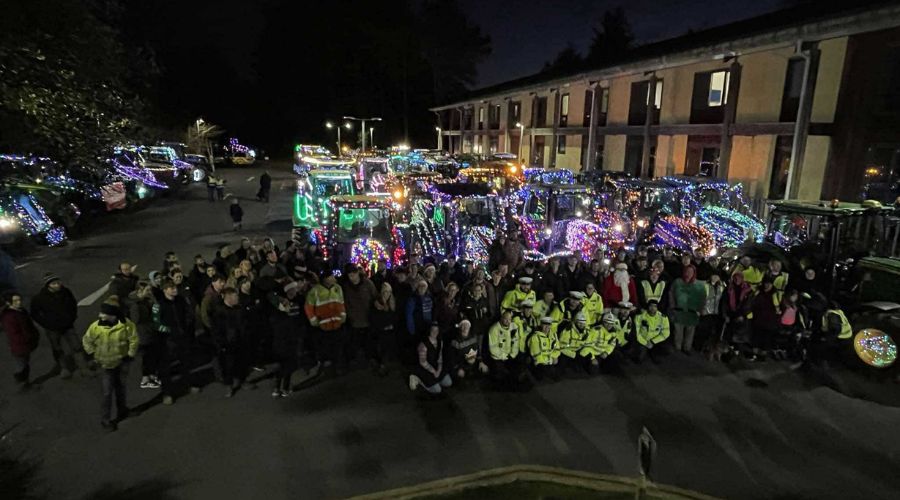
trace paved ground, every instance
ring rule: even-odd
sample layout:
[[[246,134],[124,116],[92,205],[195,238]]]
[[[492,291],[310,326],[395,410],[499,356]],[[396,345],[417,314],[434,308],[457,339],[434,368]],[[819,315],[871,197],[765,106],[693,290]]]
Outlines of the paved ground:
[[[0,349],[0,432],[6,433],[0,446],[39,461],[41,485],[52,498],[334,498],[386,489],[493,467],[523,463],[551,465],[626,476],[636,474],[635,439],[643,426],[650,428],[660,445],[655,470],[658,481],[730,498],[896,498],[900,492],[899,386],[850,379],[853,398],[801,377],[782,364],[728,366],[677,356],[660,365],[626,366],[626,376],[567,381],[541,386],[526,394],[498,394],[470,388],[438,401],[414,399],[397,375],[381,380],[360,369],[340,379],[317,382],[286,400],[272,401],[265,384],[226,400],[217,384],[168,408],[153,403],[154,392],[138,390],[134,374],[129,386],[131,404],[149,407],[138,417],[125,421],[116,433],[102,434],[98,421],[98,381],[48,378],[36,392],[15,394],[7,349]],[[104,220],[88,236],[60,249],[43,250],[21,261],[20,278],[31,294],[46,270],[56,271],[81,299],[104,285],[120,259],[133,260],[143,272],[158,266],[165,251],[174,249],[185,262],[199,251],[211,258],[217,243],[234,240],[225,204],[209,204],[200,185],[145,210]],[[260,169],[228,170],[229,191],[244,200],[248,235],[271,233],[278,241],[288,238],[288,226],[264,224],[288,215],[290,184],[288,167],[271,167],[275,178],[273,213],[252,199]],[[51,368],[49,349],[43,343],[33,366],[38,377]],[[82,308],[81,329],[95,316],[98,304]]]

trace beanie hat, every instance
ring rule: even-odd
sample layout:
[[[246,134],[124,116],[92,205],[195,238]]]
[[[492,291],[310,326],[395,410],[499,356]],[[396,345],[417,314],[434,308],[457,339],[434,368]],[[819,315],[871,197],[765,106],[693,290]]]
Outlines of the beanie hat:
[[[43,278],[43,282],[44,286],[46,286],[55,281],[59,281],[60,279],[58,276],[53,273],[48,272],[44,274]]]
[[[117,298],[110,297],[101,304],[99,313],[112,316],[117,316],[121,313],[121,309],[119,307]]]
[[[284,292],[286,293],[292,290],[299,288],[299,283],[295,282],[288,282],[284,287]]]

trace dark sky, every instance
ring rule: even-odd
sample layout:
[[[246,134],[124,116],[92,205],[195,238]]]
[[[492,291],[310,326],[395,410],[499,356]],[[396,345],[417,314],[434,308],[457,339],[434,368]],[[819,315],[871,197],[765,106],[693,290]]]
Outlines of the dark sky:
[[[485,86],[529,75],[539,71],[544,63],[550,60],[570,42],[584,55],[592,37],[592,27],[607,9],[623,6],[637,42],[645,43],[678,36],[690,29],[699,30],[755,16],[789,6],[792,0],[631,0],[627,2],[620,0],[460,0],[466,12],[491,37],[493,52],[480,66],[478,86]]]

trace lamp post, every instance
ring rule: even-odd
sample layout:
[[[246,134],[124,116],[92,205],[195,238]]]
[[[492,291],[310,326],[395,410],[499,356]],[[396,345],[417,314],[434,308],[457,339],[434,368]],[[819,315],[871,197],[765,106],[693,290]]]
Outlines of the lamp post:
[[[364,153],[366,149],[366,121],[382,121],[382,118],[378,117],[364,118],[359,118],[351,116],[344,116],[343,120],[360,121],[361,123],[361,153]]]
[[[342,155],[341,130],[342,127],[348,130],[352,130],[352,124],[348,122],[345,123],[341,126],[336,126],[331,122],[329,121],[325,123],[325,127],[328,129],[336,128],[337,132],[337,152],[338,156]]]
[[[435,128],[437,135],[437,149],[441,151],[443,150],[442,143],[442,131],[441,127],[435,127]]]
[[[518,149],[518,156],[520,161],[522,161],[522,145],[524,138],[524,129],[525,129],[524,125],[519,122],[517,122],[515,126],[520,129],[520,135]]]
[[[374,150],[375,146],[374,139],[374,133],[375,127],[370,127],[369,130],[370,142],[369,140],[372,149]]]

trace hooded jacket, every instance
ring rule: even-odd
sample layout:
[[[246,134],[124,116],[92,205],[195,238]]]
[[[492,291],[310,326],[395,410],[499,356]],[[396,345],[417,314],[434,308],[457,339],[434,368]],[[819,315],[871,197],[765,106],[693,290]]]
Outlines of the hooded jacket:
[[[360,275],[360,282],[355,285],[348,280],[342,285],[342,289],[348,322],[351,328],[368,328],[370,325],[370,315],[375,298],[378,296],[378,292],[370,279]]]
[[[25,356],[32,352],[38,346],[39,334],[37,329],[26,311],[22,310],[18,310],[7,307],[0,314],[0,324],[6,334],[9,344],[11,352],[14,356],[21,357]]]
[[[93,356],[103,369],[113,369],[119,366],[125,357],[134,357],[137,352],[139,341],[134,323],[129,320],[124,322],[118,321],[112,325],[104,325],[98,320],[90,325],[82,340],[83,347],[86,353]]]

